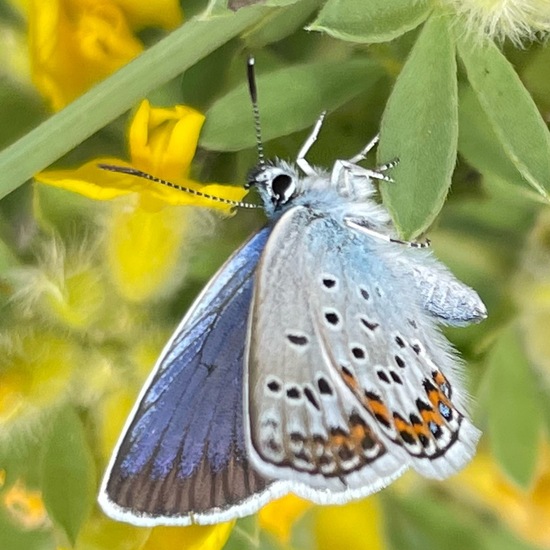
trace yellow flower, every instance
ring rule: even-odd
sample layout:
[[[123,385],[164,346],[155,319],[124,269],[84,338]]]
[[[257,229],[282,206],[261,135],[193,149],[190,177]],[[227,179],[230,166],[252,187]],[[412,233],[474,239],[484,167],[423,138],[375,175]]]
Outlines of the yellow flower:
[[[13,334],[6,334],[6,341],[11,340],[5,347],[0,347],[0,353],[3,358],[2,368],[0,372],[0,423],[3,427],[0,435],[7,435],[6,424],[11,423],[17,418],[27,418],[39,410],[57,403],[70,393],[73,373],[82,360],[81,350],[72,341],[46,330],[21,335],[21,331],[16,328]]]
[[[275,536],[281,543],[283,547],[290,548],[291,532],[294,525],[307,511],[311,510],[312,526],[316,541],[316,549],[321,550],[381,550],[385,548],[383,539],[381,515],[378,498],[372,497],[340,506],[314,506],[309,502],[294,495],[290,494],[270,503],[260,510],[258,517],[260,527]]]
[[[531,489],[524,490],[511,483],[502,473],[491,457],[486,453],[480,452],[468,466],[450,481],[460,491],[466,491],[470,497],[480,500],[519,534],[523,538],[544,547],[550,546],[550,448],[547,444],[540,461],[538,473]]]
[[[3,505],[9,516],[24,529],[32,530],[45,527],[49,525],[49,520],[40,491],[36,490],[29,490],[22,481],[18,480],[3,496]]]
[[[78,537],[75,547],[64,546],[57,546],[57,550],[142,550],[151,530],[143,527],[138,527],[125,523],[111,520],[100,511],[96,510],[83,525],[78,535]]]
[[[110,158],[100,158],[92,161],[75,170],[46,171],[37,175],[36,179],[40,182],[76,192],[97,200],[110,200],[118,197],[127,198],[116,203],[107,229],[107,252],[111,275],[121,294],[130,301],[142,301],[171,290],[176,282],[175,273],[181,274],[180,258],[183,244],[190,245],[191,230],[196,231],[204,217],[193,210],[169,208],[176,205],[203,206],[229,213],[231,205],[201,197],[135,176],[99,169],[98,164],[130,165],[122,160]],[[188,107],[154,108],[145,100],[136,112],[129,131],[129,146],[132,166],[179,185],[217,197],[237,201],[245,195],[245,189],[214,184],[202,185],[189,179],[189,172],[204,118],[202,114]]]
[[[97,165],[108,164],[136,168],[176,184],[214,196],[231,200],[240,200],[245,194],[244,189],[235,187],[213,184],[203,185],[189,179],[191,163],[195,153],[200,131],[204,122],[204,115],[189,107],[177,105],[172,108],[153,108],[148,101],[144,100],[136,112],[129,130],[130,163],[116,158],[99,158],[89,162],[75,170],[56,170],[41,172],[34,177],[37,181],[75,192],[96,200],[109,200],[134,193],[140,208],[149,211],[158,211],[168,205],[202,206],[228,212],[233,208],[225,203],[200,197],[141,178],[121,173],[103,170]]]
[[[59,239],[53,238],[43,244],[35,266],[23,266],[12,271],[10,278],[13,284],[14,292],[12,299],[17,302],[22,310],[40,315],[49,322],[76,331],[87,331],[96,323],[102,312],[105,296],[105,285],[100,271],[94,265],[94,244],[85,239],[78,247],[73,245],[67,249]]]
[[[204,526],[194,525],[187,527],[159,527],[152,529],[149,539],[140,550],[171,550],[175,549],[196,550],[221,550],[227,541],[235,523],[235,521],[209,526]]]
[[[296,521],[300,519],[314,504],[293,494],[289,494],[281,498],[271,502],[262,508],[258,514],[258,520],[261,528],[275,536],[283,545],[287,545],[290,541],[292,529]]]
[[[378,498],[372,496],[363,500],[352,502],[343,506],[334,506],[318,507],[315,511],[315,524],[314,529],[318,550],[381,550],[385,548],[380,508]]]
[[[158,0],[150,2],[140,2],[132,0],[53,0],[48,2],[33,0],[29,4],[29,39],[33,80],[40,91],[50,102],[54,110],[59,110],[92,86],[128,62],[142,51],[143,45],[134,35],[132,30],[147,25],[159,25],[169,29],[178,25],[183,17],[177,0]]]

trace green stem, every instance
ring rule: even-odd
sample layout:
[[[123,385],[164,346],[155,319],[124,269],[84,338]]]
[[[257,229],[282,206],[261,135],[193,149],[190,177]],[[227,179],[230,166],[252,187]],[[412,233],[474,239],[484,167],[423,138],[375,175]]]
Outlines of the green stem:
[[[144,97],[153,89],[177,76],[226,42],[258,22],[271,10],[265,7],[253,6],[229,15],[205,20],[195,18],[189,21],[111,76],[99,84],[0,153],[0,199],[15,189],[121,114],[129,109],[140,99]]]

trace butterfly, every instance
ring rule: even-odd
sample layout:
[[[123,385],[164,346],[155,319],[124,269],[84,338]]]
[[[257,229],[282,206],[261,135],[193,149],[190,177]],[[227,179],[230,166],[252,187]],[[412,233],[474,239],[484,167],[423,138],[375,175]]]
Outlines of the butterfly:
[[[142,526],[210,524],[252,514],[269,501],[290,492],[320,504],[341,504],[381,490],[410,467],[428,478],[443,479],[461,469],[473,456],[480,433],[467,416],[467,396],[461,381],[461,362],[438,328],[442,324],[459,326],[484,320],[487,310],[476,292],[456,279],[422,244],[400,241],[387,210],[376,199],[375,180],[392,181],[385,173],[395,162],[370,170],[359,165],[376,142],[376,138],[350,160],[337,160],[330,172],[310,166],[305,157],[321,129],[323,114],[299,153],[295,164],[265,160],[260,146],[258,166],[249,174],[248,185],[258,190],[269,222],[233,254],[200,294],[166,346],[135,405],[108,466],[99,495],[101,507],[110,517]],[[249,78],[253,103],[256,108],[255,80]]]

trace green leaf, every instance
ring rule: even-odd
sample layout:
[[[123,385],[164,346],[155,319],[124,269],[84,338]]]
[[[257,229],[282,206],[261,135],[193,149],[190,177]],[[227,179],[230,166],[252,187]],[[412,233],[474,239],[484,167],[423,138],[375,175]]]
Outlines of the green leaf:
[[[7,513],[2,505],[0,512],[0,547],[4,550],[55,550],[56,546],[54,538],[50,530],[42,529],[34,529],[30,530],[18,525]]]
[[[525,540],[525,534],[522,538],[518,531],[518,533],[510,532],[506,527],[498,525],[500,526],[490,526],[492,527],[488,533],[484,537],[486,542],[485,546],[486,550],[541,550],[541,546],[533,544],[531,544],[529,540]]]
[[[423,22],[428,17],[430,10],[430,3],[425,1],[412,2],[408,0],[371,0],[367,2],[356,0],[329,0],[325,5],[314,22],[309,26],[308,30],[322,31],[338,39],[363,43],[373,43],[390,41],[413,29]]]
[[[529,59],[528,63],[523,69],[521,73],[521,79],[531,94],[542,112],[550,110],[550,80],[548,77],[548,68],[550,65],[550,48],[546,47],[541,47],[533,52]]]
[[[352,59],[347,61],[331,62],[319,62],[294,66],[259,75],[257,79],[263,137],[265,141],[292,133],[312,125],[323,110],[334,110],[362,92],[375,86],[382,73],[378,66],[370,60],[360,59]],[[221,151],[235,151],[254,146],[256,142],[254,127],[252,121],[252,111],[247,83],[243,83],[212,105],[208,112],[199,143],[204,148]]]
[[[492,128],[510,159],[529,184],[546,199],[550,199],[550,134],[535,104],[510,63],[492,42],[482,46],[463,37],[459,37],[458,42],[460,56],[466,68],[468,78],[491,124]]]
[[[239,41],[235,40],[231,40],[197,63],[185,72],[181,80],[181,94],[177,102],[193,107],[203,112],[206,110],[221,93],[231,64],[235,57],[237,49],[241,47]],[[244,59],[241,65],[244,66]],[[244,67],[240,72],[244,72]]]
[[[0,198],[4,197],[38,172],[49,165],[118,116],[135,105],[138,100],[146,96],[152,90],[183,72],[205,56],[261,19],[270,9],[258,6],[240,10],[231,16],[206,20],[200,17],[192,19],[105,80],[99,83],[92,89],[0,153]]]
[[[36,95],[32,95],[24,88],[19,84],[14,83],[5,77],[0,80],[0,119],[2,123],[0,126],[0,148],[5,147],[23,135],[47,117],[47,113],[45,108],[40,99]]]
[[[429,19],[419,36],[397,80],[393,91],[388,101],[381,123],[381,141],[378,150],[378,160],[383,163],[399,157],[399,164],[390,174],[396,183],[381,184],[384,203],[389,209],[400,233],[406,238],[414,237],[429,227],[442,207],[450,185],[456,157],[458,130],[456,66],[454,46],[445,18],[438,16]]]
[[[50,517],[64,529],[70,541],[74,545],[80,529],[87,518],[95,501],[96,486],[94,461],[87,441],[82,423],[73,408],[67,406],[59,411],[53,420],[50,433],[45,445],[42,463],[42,487],[44,502]]]
[[[474,92],[470,86],[464,85],[459,88],[459,133],[458,148],[459,152],[467,161],[470,165],[484,175],[493,174],[511,183],[521,182],[523,178],[505,152]]]
[[[533,372],[524,352],[519,334],[519,325],[512,324],[502,332],[490,354],[487,373],[489,430],[491,450],[493,454],[507,475],[521,487],[528,488],[533,478],[538,457],[539,446],[543,423],[543,414]]]
[[[390,548],[396,550],[443,550],[481,550],[485,548],[481,536],[481,529],[466,517],[458,513],[456,507],[449,503],[434,499],[434,496],[428,493],[416,493],[414,497],[404,498],[383,498],[385,513],[385,530],[388,537]]]
[[[540,400],[542,408],[543,414],[543,418],[546,432],[547,436],[550,436],[550,390],[546,387],[547,385],[545,381],[539,378],[539,384]]]
[[[8,270],[15,267],[19,267],[20,263],[10,247],[3,241],[5,240],[0,239],[0,278],[4,276]]]
[[[248,47],[257,49],[265,47],[267,45],[281,40],[302,27],[306,21],[310,19],[312,12],[316,10],[323,0],[302,0],[287,9],[275,10],[248,31],[241,36]]]

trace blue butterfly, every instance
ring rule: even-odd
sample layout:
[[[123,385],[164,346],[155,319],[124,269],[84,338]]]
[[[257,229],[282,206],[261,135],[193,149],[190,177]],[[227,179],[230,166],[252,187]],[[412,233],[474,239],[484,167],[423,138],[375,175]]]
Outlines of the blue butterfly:
[[[216,523],[251,514],[272,499],[291,492],[320,504],[344,503],[380,490],[410,467],[429,478],[442,479],[457,471],[472,458],[480,434],[466,414],[467,397],[460,380],[460,362],[438,328],[440,324],[463,325],[485,319],[486,309],[476,292],[457,280],[422,244],[399,241],[387,210],[375,200],[374,180],[392,180],[384,173],[394,162],[371,171],[358,165],[376,142],[376,137],[354,158],[336,161],[331,172],[311,167],[305,158],[322,125],[322,115],[293,165],[282,161],[266,162],[259,146],[260,160],[247,182],[259,192],[269,222],[247,241],[221,268],[194,303],[162,353],[131,414],[104,477],[98,502],[109,516],[138,525],[179,525]],[[256,108],[254,81],[250,77],[252,97]],[[133,174],[156,179],[133,170]]]

